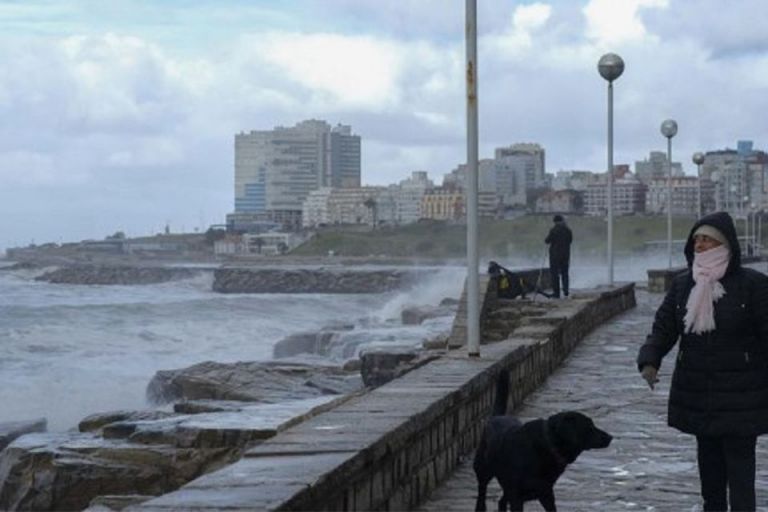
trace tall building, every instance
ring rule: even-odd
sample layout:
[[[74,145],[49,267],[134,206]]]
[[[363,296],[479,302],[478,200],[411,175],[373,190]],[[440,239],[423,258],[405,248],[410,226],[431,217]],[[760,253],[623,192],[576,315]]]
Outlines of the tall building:
[[[523,205],[527,204],[528,191],[544,187],[548,185],[545,169],[545,151],[539,144],[527,143],[518,143],[507,147],[497,148],[495,152],[496,167],[495,171],[497,192],[502,198],[503,205]]]
[[[672,178],[672,215],[699,214],[698,196],[701,192],[702,212],[707,213],[713,210],[714,203],[714,187],[711,181],[702,179],[700,184],[698,178],[691,176],[682,176]],[[648,189],[646,197],[646,212],[653,214],[666,214],[668,210],[669,184],[666,178],[652,179],[648,184]]]
[[[666,153],[658,151],[651,151],[648,158],[641,161],[635,161],[635,173],[638,179],[644,183],[648,184],[652,180],[667,177],[669,171],[668,166],[668,161]],[[683,170],[680,162],[672,162],[672,177],[683,176]]]
[[[618,215],[629,215],[645,212],[646,193],[647,187],[637,177],[628,172],[622,172],[621,177],[616,177],[613,186],[613,214]],[[588,185],[584,200],[585,212],[589,215],[607,215],[608,184],[605,178],[602,182]],[[613,174],[617,174],[617,167],[622,168],[616,165]],[[603,176],[607,176],[607,172]]]
[[[766,187],[766,175],[768,171],[768,154],[762,151],[753,149],[753,141],[738,141],[736,150],[730,149],[711,151],[706,152],[705,159],[700,172],[704,178],[712,180],[715,184],[715,201],[717,210],[725,210],[736,216],[743,216],[749,211],[755,209],[759,210],[768,207],[768,191]]]
[[[277,127],[273,130],[255,131],[235,135],[235,214],[252,214],[288,227],[300,227],[302,204],[310,192],[321,187],[358,187],[360,183],[360,137],[352,134],[349,126],[339,125],[333,128],[324,120],[305,120],[292,127]]]

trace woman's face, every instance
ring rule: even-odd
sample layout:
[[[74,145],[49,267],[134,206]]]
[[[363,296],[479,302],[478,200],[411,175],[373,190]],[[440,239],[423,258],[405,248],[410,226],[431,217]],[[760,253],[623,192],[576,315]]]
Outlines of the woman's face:
[[[699,234],[694,236],[694,253],[700,253],[719,246],[722,245],[719,241],[706,235]]]

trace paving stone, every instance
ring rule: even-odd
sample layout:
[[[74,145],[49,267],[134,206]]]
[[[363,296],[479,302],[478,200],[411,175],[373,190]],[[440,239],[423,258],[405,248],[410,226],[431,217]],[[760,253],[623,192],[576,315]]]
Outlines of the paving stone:
[[[636,289],[638,306],[595,330],[577,346],[561,368],[555,371],[539,389],[531,394],[514,413],[523,420],[539,418],[564,410],[578,410],[590,414],[598,425],[614,435],[614,441],[608,449],[584,452],[575,463],[568,467],[555,487],[558,509],[566,511],[619,510],[653,512],[701,511],[695,437],[680,433],[666,425],[667,402],[674,352],[668,355],[659,375],[661,381],[654,391],[649,390],[640,377],[635,364],[637,351],[650,329],[655,311],[663,299],[662,294],[650,294],[647,290]],[[477,488],[470,455],[465,458],[448,480],[444,482],[418,510],[425,512],[460,511],[474,510]],[[759,509],[768,511],[768,443],[765,438],[758,438],[757,500]],[[501,492],[494,480],[488,491],[487,507],[494,511]],[[525,504],[526,512],[543,510],[537,501]]]

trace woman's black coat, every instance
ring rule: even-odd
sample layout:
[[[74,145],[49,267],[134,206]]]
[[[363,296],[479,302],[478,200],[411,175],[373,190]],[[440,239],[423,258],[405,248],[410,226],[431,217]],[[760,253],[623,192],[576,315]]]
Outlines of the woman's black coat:
[[[651,334],[640,349],[637,360],[639,369],[648,364],[658,369],[662,359],[680,338],[680,343],[671,385],[668,420],[669,425],[687,433],[706,436],[752,436],[768,433],[768,277],[755,270],[742,268],[740,251],[732,219],[727,213],[719,212],[702,218],[691,230],[685,249],[689,270],[673,280],[671,287],[656,314]],[[731,250],[731,259],[725,275],[720,281],[727,293],[714,304],[715,330],[701,334],[683,333],[687,299],[694,284],[690,270],[693,260],[693,233],[702,223],[714,226],[727,237]]]

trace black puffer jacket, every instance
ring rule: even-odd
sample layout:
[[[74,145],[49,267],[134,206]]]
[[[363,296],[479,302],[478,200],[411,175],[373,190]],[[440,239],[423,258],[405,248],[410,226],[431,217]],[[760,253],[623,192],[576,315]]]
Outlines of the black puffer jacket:
[[[549,244],[549,253],[550,265],[569,265],[570,255],[570,248],[572,241],[572,233],[569,227],[562,221],[558,221],[551,229],[545,239],[545,243]]]
[[[737,436],[758,435],[768,432],[768,277],[757,271],[741,267],[741,256],[733,221],[727,213],[719,212],[702,218],[691,230],[685,248],[689,270],[673,280],[672,285],[656,314],[651,333],[640,350],[637,359],[638,369],[649,364],[656,368],[660,367],[662,359],[680,338],[680,345],[672,379],[669,401],[669,425],[689,434],[709,436]],[[727,293],[714,304],[716,330],[701,334],[683,333],[687,300],[694,283],[690,270],[693,262],[693,233],[702,223],[714,226],[727,237],[731,250],[731,259],[725,275],[720,281]]]

